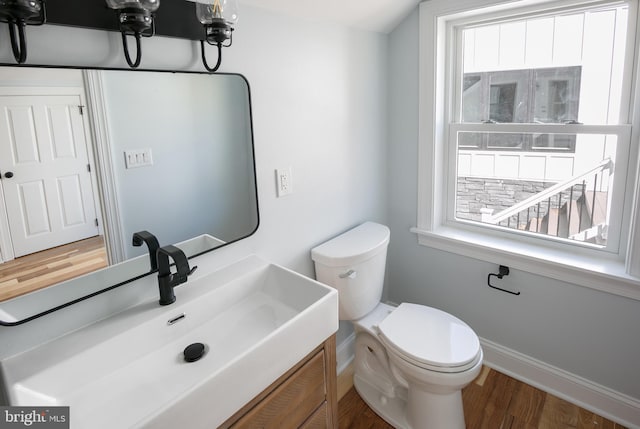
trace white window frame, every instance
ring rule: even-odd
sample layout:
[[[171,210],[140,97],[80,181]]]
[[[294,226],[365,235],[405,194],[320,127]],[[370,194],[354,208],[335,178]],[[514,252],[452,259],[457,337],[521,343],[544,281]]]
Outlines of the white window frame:
[[[622,211],[620,242],[615,251],[607,252],[545,240],[533,239],[488,228],[480,228],[450,221],[451,151],[446,145],[449,122],[454,106],[450,106],[454,89],[451,81],[456,47],[446,41],[451,40],[453,29],[450,23],[476,15],[498,13],[504,16],[505,11],[516,10],[520,13],[528,8],[533,12],[548,7],[586,5],[595,5],[603,2],[588,0],[492,0],[431,0],[420,4],[420,38],[418,200],[417,226],[411,230],[417,234],[420,244],[469,257],[611,293],[640,300],[640,201],[639,156],[640,94],[638,52],[640,37],[636,24],[638,12],[637,0],[630,1],[630,31],[636,37],[627,47],[627,58],[632,52],[633,76],[624,84],[631,94],[629,106],[622,106],[622,110],[628,109],[629,125],[619,127],[632,133]],[[598,132],[598,126],[593,126],[591,132]]]

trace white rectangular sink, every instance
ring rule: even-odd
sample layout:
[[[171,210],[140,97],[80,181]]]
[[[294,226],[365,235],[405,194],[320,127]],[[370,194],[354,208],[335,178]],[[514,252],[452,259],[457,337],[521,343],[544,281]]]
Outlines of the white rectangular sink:
[[[176,247],[180,248],[185,254],[189,256],[198,254],[220,246],[226,243],[219,239],[208,234],[203,234],[198,236],[182,242],[176,244]]]
[[[11,405],[70,405],[71,428],[185,427],[194,428],[217,427],[338,329],[337,292],[332,288],[251,255],[225,268],[189,281],[175,289],[177,302],[162,308],[156,301],[143,304],[1,362],[5,386]],[[204,343],[207,351],[200,360],[188,364],[183,357],[183,349],[193,343]],[[178,318],[174,324],[167,323]]]

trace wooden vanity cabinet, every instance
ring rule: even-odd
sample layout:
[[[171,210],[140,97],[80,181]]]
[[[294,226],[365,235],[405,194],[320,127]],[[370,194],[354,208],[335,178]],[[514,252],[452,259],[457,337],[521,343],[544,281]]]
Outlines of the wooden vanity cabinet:
[[[224,423],[220,428],[240,429],[255,428],[291,429],[298,428],[310,429],[337,428],[337,401],[336,350],[335,335],[333,335]]]

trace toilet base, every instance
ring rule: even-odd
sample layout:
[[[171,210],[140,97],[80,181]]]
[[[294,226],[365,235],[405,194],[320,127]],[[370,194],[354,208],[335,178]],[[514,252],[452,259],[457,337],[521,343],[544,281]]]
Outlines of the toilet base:
[[[460,390],[452,392],[448,394],[437,394],[410,388],[409,393],[409,401],[407,412],[408,427],[412,429],[465,429],[464,413],[463,409],[462,394]]]
[[[398,396],[389,397],[362,377],[355,375],[353,380],[355,389],[368,406],[379,416],[397,429],[465,429],[465,425],[461,391],[456,391],[449,394],[438,394],[422,391],[409,391],[409,404],[405,399]]]
[[[398,429],[411,429],[408,425],[406,418],[406,401],[398,397],[389,397],[379,391],[376,387],[357,375],[354,375],[354,387],[360,396],[364,401],[374,412],[388,423]]]

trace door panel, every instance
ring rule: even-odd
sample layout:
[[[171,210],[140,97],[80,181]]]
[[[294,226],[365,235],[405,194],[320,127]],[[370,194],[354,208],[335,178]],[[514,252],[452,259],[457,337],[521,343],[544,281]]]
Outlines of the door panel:
[[[1,177],[15,257],[35,252],[97,235],[98,229],[95,224],[95,206],[90,174],[87,168],[88,160],[84,123],[78,107],[80,103],[80,96],[0,96],[0,172],[14,172],[13,178]]]
[[[11,150],[10,154],[13,165],[19,165],[39,162],[40,158],[37,143],[34,114],[32,106],[3,106],[5,109],[6,123],[1,124],[6,128],[6,132],[2,133],[3,141],[6,134],[7,142]]]
[[[62,202],[61,206],[63,211],[62,216],[62,225],[66,228],[86,223],[85,211],[83,205],[80,176],[76,175],[75,175],[58,178],[58,187],[59,197]]]
[[[52,149],[53,151],[52,157],[55,159],[68,158],[72,159],[77,157],[76,148],[77,144],[76,137],[71,126],[73,121],[71,117],[70,106],[48,106],[47,111],[51,128]]]
[[[26,237],[30,237],[51,232],[43,181],[34,181],[19,184],[19,206],[21,218],[24,219],[24,229],[23,233]]]

